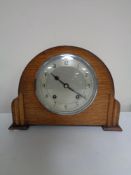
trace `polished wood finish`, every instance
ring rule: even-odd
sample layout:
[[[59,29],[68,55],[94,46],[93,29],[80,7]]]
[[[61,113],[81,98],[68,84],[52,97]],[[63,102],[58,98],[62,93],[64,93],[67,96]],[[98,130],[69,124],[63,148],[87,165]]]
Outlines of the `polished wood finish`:
[[[120,129],[118,122],[119,121],[120,105],[118,101],[114,97],[114,85],[112,77],[108,69],[105,65],[97,56],[86,50],[78,47],[70,46],[60,46],[51,48],[41,53],[31,60],[24,70],[19,83],[18,96],[17,98],[13,100],[12,104],[12,108],[13,122],[14,129],[18,129],[17,126],[22,127],[30,125],[93,125],[102,126],[106,130],[113,130],[115,131]],[[95,71],[98,82],[98,91],[95,99],[91,105],[81,113],[73,115],[67,115],[63,116],[49,112],[45,107],[41,105],[37,98],[35,94],[35,80],[36,74],[42,64],[50,58],[60,54],[64,54],[67,53],[78,55],[84,59],[92,66]],[[13,129],[13,127],[10,128]]]

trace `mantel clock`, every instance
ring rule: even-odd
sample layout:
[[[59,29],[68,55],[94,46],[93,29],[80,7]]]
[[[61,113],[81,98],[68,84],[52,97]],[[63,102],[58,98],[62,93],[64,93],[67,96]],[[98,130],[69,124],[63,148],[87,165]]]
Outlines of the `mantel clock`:
[[[118,123],[119,119],[120,105],[118,101],[114,97],[114,85],[112,77],[108,69],[102,61],[96,56],[92,53],[84,49],[78,47],[70,46],[60,46],[51,48],[44,51],[31,60],[24,70],[21,77],[19,84],[18,93],[18,97],[12,101],[12,105],[13,123],[9,129],[27,129],[31,125],[87,125],[102,126],[104,130],[108,130],[119,131],[121,130]]]

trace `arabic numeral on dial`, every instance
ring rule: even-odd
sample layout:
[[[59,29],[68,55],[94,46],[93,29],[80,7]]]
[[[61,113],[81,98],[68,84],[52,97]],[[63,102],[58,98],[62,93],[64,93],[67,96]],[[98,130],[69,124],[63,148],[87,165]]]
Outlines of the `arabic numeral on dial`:
[[[77,108],[79,106],[79,102],[77,100],[76,104]]]
[[[43,82],[42,86],[45,87],[45,84]]]
[[[89,83],[86,85],[86,89],[91,88],[91,84]]]
[[[88,77],[88,72],[86,72],[85,75],[85,77]]]
[[[79,62],[76,66],[77,70],[78,68],[79,70],[80,64]]]
[[[56,105],[56,101],[55,100],[53,106],[55,109]]]
[[[87,85],[90,89],[91,85],[89,82]]]
[[[68,65],[69,64],[68,60],[65,60],[64,63],[64,65]]]
[[[65,110],[67,110],[67,105],[64,105]]]
[[[53,64],[53,68],[56,68],[56,64]]]
[[[48,94],[46,94],[45,97],[48,98]]]

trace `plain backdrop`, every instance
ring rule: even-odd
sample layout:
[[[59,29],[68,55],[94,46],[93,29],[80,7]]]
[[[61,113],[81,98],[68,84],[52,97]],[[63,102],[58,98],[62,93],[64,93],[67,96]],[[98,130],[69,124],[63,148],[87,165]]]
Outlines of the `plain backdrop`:
[[[115,94],[116,98],[121,102],[121,111],[131,111],[131,38],[131,0],[0,0],[0,112],[10,112],[10,106],[12,99],[16,97],[17,95],[18,84],[22,71],[29,61],[36,55],[46,49],[54,46],[63,45],[70,45],[82,47],[96,54],[108,67],[112,75],[114,80],[116,93]]]

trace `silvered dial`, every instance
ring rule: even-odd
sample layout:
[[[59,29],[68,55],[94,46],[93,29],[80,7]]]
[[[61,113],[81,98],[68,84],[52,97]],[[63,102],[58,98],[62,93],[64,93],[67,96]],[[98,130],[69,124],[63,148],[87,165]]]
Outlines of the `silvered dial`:
[[[51,58],[41,66],[36,76],[36,95],[39,100],[49,111],[62,115],[71,115],[76,114],[81,112],[91,104],[95,97],[97,92],[97,82],[95,74],[93,69],[85,60],[80,57],[76,55],[66,54],[62,54]]]

